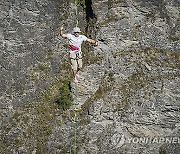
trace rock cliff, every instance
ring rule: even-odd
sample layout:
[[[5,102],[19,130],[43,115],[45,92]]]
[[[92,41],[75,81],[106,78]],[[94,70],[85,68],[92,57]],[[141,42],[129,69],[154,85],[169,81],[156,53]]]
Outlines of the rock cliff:
[[[27,153],[57,154],[68,153],[91,154],[141,154],[178,154],[180,146],[180,67],[180,4],[179,0],[84,0],[78,6],[78,16],[75,15],[75,6],[73,0],[6,0],[0,3],[0,89],[0,153]],[[83,44],[84,66],[80,73],[79,81],[76,87],[71,83],[72,78],[68,57],[66,41],[59,36],[59,27],[63,24],[67,32],[71,32],[76,22],[76,17],[79,21],[79,25],[85,35],[99,40],[100,45],[95,47],[87,43]],[[74,101],[82,105],[82,110],[78,112],[76,122],[71,108]],[[77,91],[77,97],[73,99],[73,87]]]

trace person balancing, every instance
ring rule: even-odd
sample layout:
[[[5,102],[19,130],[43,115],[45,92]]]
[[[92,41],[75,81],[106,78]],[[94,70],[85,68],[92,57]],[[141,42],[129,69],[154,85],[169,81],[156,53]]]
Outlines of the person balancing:
[[[69,34],[64,33],[64,30],[63,25],[60,29],[60,34],[62,37],[67,39],[68,41],[69,46],[70,50],[69,53],[71,54],[69,54],[71,62],[71,66],[73,71],[74,82],[76,83],[78,82],[77,78],[78,74],[77,76],[78,71],[82,68],[82,59],[81,44],[85,41],[95,44],[96,46],[100,44],[96,41],[92,39],[88,38],[84,35],[80,35],[81,30],[80,29],[79,27],[75,27],[72,32],[72,34],[67,33]]]

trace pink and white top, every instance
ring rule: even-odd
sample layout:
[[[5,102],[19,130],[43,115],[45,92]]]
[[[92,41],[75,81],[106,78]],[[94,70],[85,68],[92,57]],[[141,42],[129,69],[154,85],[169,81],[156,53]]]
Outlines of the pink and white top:
[[[80,35],[77,37],[72,34],[67,34],[67,38],[69,42],[69,46],[71,50],[70,52],[81,52],[81,44],[84,42],[82,41],[86,41],[88,38],[84,35]]]

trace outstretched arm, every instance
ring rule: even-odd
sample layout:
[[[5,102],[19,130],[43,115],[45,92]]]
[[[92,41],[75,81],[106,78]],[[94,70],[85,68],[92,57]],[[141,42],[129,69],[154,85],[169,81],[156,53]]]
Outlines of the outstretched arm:
[[[67,34],[64,33],[64,30],[63,25],[60,29],[60,34],[63,38],[67,38]]]
[[[89,39],[88,37],[87,41],[96,45],[97,46],[100,44],[96,41],[92,39]]]

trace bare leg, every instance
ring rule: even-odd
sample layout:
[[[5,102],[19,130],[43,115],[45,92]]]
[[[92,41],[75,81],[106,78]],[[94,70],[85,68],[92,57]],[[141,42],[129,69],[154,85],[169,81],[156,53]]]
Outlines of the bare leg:
[[[74,78],[74,82],[77,83],[78,82],[77,78],[76,74],[77,76],[77,70],[74,70],[73,73]]]
[[[77,71],[78,70],[74,70],[73,73],[74,79],[76,77]]]

